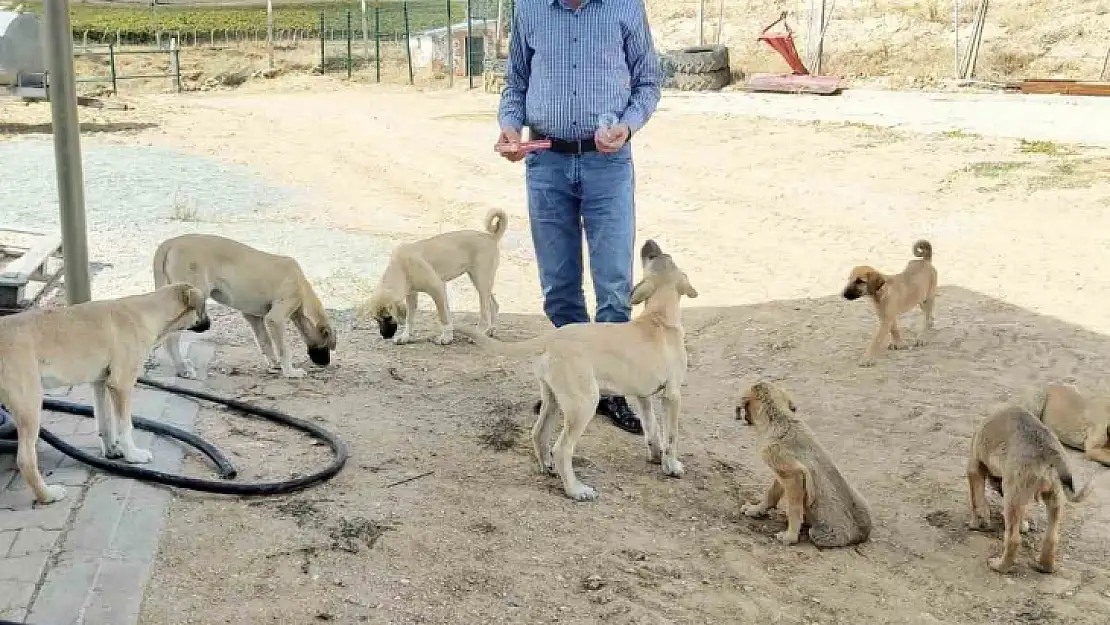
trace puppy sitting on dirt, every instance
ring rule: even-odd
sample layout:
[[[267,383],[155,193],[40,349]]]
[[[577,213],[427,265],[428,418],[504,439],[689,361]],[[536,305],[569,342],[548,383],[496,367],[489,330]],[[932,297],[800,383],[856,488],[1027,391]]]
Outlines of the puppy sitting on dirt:
[[[1076,495],[1072,474],[1065,460],[1063,447],[1050,430],[1026,409],[1015,406],[1005,406],[994,410],[973,434],[967,468],[971,510],[970,528],[974,530],[990,529],[990,512],[984,491],[988,478],[1003,495],[1004,547],[1002,556],[989,559],[990,569],[1004,574],[1012,568],[1021,542],[1021,535],[1028,507],[1038,497],[1046,506],[1048,523],[1039,558],[1033,568],[1048,574],[1055,570],[1055,554],[1059,538],[1059,525],[1064,509],[1064,497],[1073,502],[1085,500],[1094,482],[1090,482]]]
[[[878,327],[859,365],[866,367],[871,366],[886,347],[888,337],[894,339],[888,344],[891,349],[902,349],[901,335],[897,320],[898,316],[919,305],[925,316],[920,335],[913,343],[918,346],[923,345],[934,326],[934,308],[937,284],[937,272],[932,263],[932,245],[923,239],[914,243],[912,252],[917,259],[909,261],[902,273],[889,275],[880,272],[870,266],[856,266],[851,270],[848,282],[842,294],[845,299],[852,301],[866,295],[871,299],[878,317]]]
[[[676,436],[681,407],[681,387],[686,379],[687,359],[679,303],[682,296],[696,298],[698,293],[685,275],[652,239],[642,245],[641,258],[645,276],[632,290],[630,300],[633,305],[644,303],[643,313],[626,323],[589,322],[565,325],[542,336],[521,342],[503,343],[461,327],[458,331],[482,347],[507,355],[537,355],[534,365],[541,396],[541,410],[532,430],[534,453],[542,472],[559,474],[567,497],[579,501],[595,500],[598,495],[595,489],[580,482],[573,471],[572,458],[576,443],[593,417],[601,392],[623,395],[633,401],[640,415],[651,462],[661,463],[664,474],[680,478],[685,471],[677,455]],[[650,398],[661,393],[666,416],[661,428],[652,409]],[[563,411],[563,428],[553,449],[550,444],[557,408]]]
[[[804,421],[796,413],[796,406],[786,393],[768,382],[758,382],[744,392],[736,409],[736,418],[755,427],[759,437],[759,455],[776,476],[761,502],[745,506],[742,513],[753,518],[763,517],[785,496],[788,527],[775,536],[785,545],[797,544],[803,523],[808,526],[809,540],[819,548],[844,547],[869,540],[872,524],[868,503],[844,478],[831,458]]]
[[[303,378],[307,372],[292,365],[292,354],[285,342],[286,323],[291,319],[304,340],[310,361],[323,367],[330,363],[330,352],[336,348],[336,336],[325,310],[297,261],[291,257],[267,253],[230,239],[213,235],[189,234],[164,240],[153,256],[153,275],[157,287],[173,282],[187,282],[215,301],[239,311],[249,324],[270,370],[279,369],[286,378]],[[165,340],[167,350],[179,377],[196,378],[196,367],[182,354],[179,333],[170,333]]]
[[[466,273],[477,291],[480,310],[480,327],[487,336],[493,336],[499,307],[492,293],[499,262],[499,245],[507,226],[507,214],[502,209],[491,209],[485,219],[486,231],[466,230],[444,233],[419,241],[402,245],[395,249],[378,287],[368,303],[369,313],[378,323],[381,336],[398,344],[410,343],[420,291],[429,295],[436,306],[441,334],[431,340],[435,343],[443,345],[453,342],[453,323],[447,300],[446,283]]]
[[[1030,409],[1055,435],[1063,445],[1084,452],[1086,458],[1110,467],[1110,398],[1099,396],[1086,397],[1072,385],[1054,384],[1033,390]]]
[[[43,389],[91,383],[95,397],[94,410],[104,456],[138,464],[151,462],[153,456],[148,450],[137,448],[132,436],[131,394],[145,358],[156,343],[169,332],[187,329],[204,333],[209,327],[204,294],[189,284],[179,283],[162,287],[150,293],[56,308],[28,311],[0,318],[0,403],[7,407],[16,425],[17,437],[17,466],[39,503],[50,503],[62,499],[66,492],[62,485],[46,485],[37,465],[37,450]]]

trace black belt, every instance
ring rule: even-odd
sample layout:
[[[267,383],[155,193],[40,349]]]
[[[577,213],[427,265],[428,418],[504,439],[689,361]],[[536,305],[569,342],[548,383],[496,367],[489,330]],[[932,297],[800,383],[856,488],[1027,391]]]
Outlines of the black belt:
[[[551,141],[551,146],[550,150],[557,153],[574,155],[597,151],[597,147],[594,138],[589,138],[581,140],[571,141],[557,139],[545,136],[533,130],[530,135],[530,140],[547,140]]]

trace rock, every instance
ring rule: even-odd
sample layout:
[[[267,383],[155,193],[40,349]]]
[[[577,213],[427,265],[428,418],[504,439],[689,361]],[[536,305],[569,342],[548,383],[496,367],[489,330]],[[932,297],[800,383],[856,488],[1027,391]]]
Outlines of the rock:
[[[586,578],[583,583],[584,589],[588,591],[595,591],[600,589],[604,586],[604,582],[599,575],[594,574]]]

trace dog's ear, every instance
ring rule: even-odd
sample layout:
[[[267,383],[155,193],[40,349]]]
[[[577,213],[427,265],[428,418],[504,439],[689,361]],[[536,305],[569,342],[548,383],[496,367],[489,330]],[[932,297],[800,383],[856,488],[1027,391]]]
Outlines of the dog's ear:
[[[699,294],[689,281],[686,275],[683,273],[679,282],[679,292],[684,295],[690,298],[697,298]]]
[[[319,332],[321,337],[325,342],[328,348],[334,350],[336,347],[336,336],[334,331],[329,324],[323,324],[319,326]]]
[[[654,282],[649,277],[642,280],[633,288],[630,299],[631,305],[635,306],[645,301],[653,293],[656,288]]]
[[[203,317],[205,312],[206,298],[204,294],[197,288],[190,286],[183,290],[182,297],[183,302],[187,309],[197,312],[199,316]]]
[[[797,408],[795,404],[791,398],[787,398],[787,404],[788,408],[792,413],[796,413],[797,412]]]
[[[870,271],[865,274],[866,285],[867,287],[867,292],[872,295],[877,294],[885,283],[885,280],[882,275],[875,271]]]

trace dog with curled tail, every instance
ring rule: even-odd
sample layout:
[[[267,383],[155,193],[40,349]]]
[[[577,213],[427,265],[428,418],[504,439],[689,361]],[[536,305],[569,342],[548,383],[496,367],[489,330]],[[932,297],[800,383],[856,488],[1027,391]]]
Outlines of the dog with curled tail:
[[[508,218],[504,210],[495,207],[486,214],[483,231],[469,229],[448,232],[398,246],[394,251],[376,289],[365,308],[378,325],[381,337],[397,344],[411,343],[418,301],[418,293],[424,292],[433,300],[438,316],[440,334],[432,339],[435,344],[446,345],[454,341],[454,330],[451,311],[447,299],[446,284],[466,273],[478,294],[480,322],[479,327],[486,336],[494,336],[498,307],[492,292],[499,263],[500,242],[507,228]]]
[[[922,239],[915,242],[912,249],[915,259],[908,262],[903,271],[897,274],[885,274],[868,265],[856,266],[851,270],[848,281],[842,292],[844,299],[851,301],[867,296],[871,301],[878,317],[878,325],[870,343],[858,364],[863,367],[873,366],[877,357],[887,348],[900,349],[904,348],[898,323],[898,316],[919,306],[924,314],[922,329],[914,344],[918,346],[925,344],[934,327],[934,310],[937,286],[937,272],[932,262],[933,248],[929,241]]]

